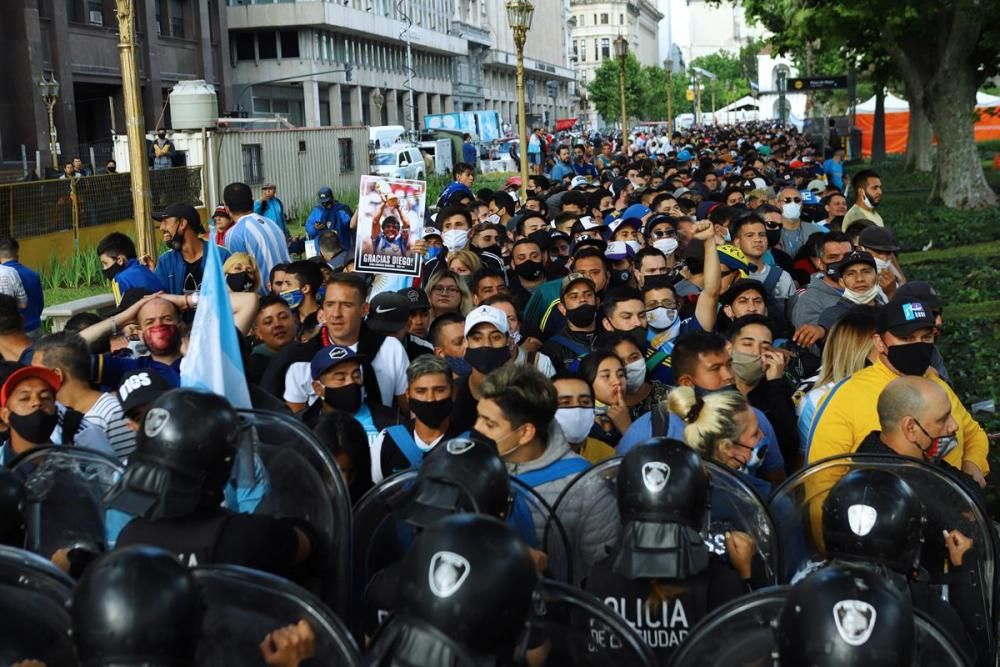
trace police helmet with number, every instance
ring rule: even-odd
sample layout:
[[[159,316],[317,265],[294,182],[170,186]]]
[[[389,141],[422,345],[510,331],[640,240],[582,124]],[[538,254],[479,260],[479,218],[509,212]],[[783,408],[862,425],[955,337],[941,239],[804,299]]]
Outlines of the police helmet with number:
[[[512,503],[511,483],[505,466],[494,448],[479,441],[466,438],[453,438],[432,449],[425,457],[418,471],[414,487],[401,493],[392,503],[397,514],[401,519],[415,526],[424,527],[449,515],[464,512],[488,515],[502,519],[506,517]]]
[[[222,502],[224,486],[230,474],[242,428],[237,413],[226,399],[215,394],[189,389],[175,389],[163,395],[152,403],[137,434],[136,448],[129,461],[122,479],[109,494],[108,501],[111,506],[127,513],[153,519],[186,516],[200,506],[217,506]]]
[[[911,666],[915,639],[914,614],[909,594],[870,569],[838,563],[821,569],[795,586],[790,592],[780,615],[777,628],[778,664],[782,667],[843,667],[879,665],[884,667]]]
[[[824,501],[822,523],[824,544],[829,557],[878,562],[900,573],[911,574],[919,565],[925,516],[923,507],[910,485],[896,475],[883,470],[864,469],[851,471],[835,484]]]
[[[538,578],[529,550],[513,530],[498,519],[473,514],[461,514],[446,518],[421,532],[402,564],[400,575],[401,586],[396,618],[396,650],[406,650],[406,664],[429,664],[430,656],[475,657],[475,664],[484,664],[483,659],[494,658],[497,664],[512,657],[524,635]],[[461,659],[437,664],[465,664]]]
[[[193,665],[201,631],[203,604],[198,584],[192,572],[166,551],[152,547],[134,546],[114,551],[101,557],[90,565],[77,585],[70,603],[73,638],[82,667],[133,665],[173,666]]]

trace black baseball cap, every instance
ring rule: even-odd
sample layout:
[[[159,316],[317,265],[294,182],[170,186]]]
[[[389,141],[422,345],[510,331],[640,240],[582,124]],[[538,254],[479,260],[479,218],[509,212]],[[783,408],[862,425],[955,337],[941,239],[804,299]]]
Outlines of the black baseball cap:
[[[859,237],[859,245],[865,248],[882,252],[898,252],[901,248],[897,242],[895,236],[892,231],[886,228],[873,225],[865,228],[861,233]]]
[[[878,269],[873,255],[863,251],[855,250],[844,257],[842,261],[838,263],[837,268],[838,277],[842,274],[844,270],[850,266],[857,264],[864,264],[868,265],[874,269]]]
[[[919,280],[907,281],[904,285],[899,286],[893,296],[893,300],[903,300],[918,301],[926,305],[933,311],[940,311],[943,305],[942,301],[936,290],[927,282]]]
[[[901,337],[908,336],[919,330],[931,328],[935,325],[935,317],[929,305],[916,300],[894,298],[887,304],[879,309],[877,326],[879,334],[888,332]]]
[[[149,405],[162,395],[174,388],[170,383],[154,370],[147,368],[132,371],[122,376],[117,391],[117,396],[122,408],[122,412],[127,416],[136,409]]]
[[[410,299],[406,296],[392,291],[379,293],[371,300],[366,321],[368,328],[374,331],[382,333],[395,333],[406,325],[412,308]]]
[[[431,305],[425,291],[421,288],[410,287],[401,289],[397,293],[403,295],[409,302],[409,311],[427,310],[431,309]]]
[[[643,231],[644,236],[648,238],[653,228],[661,224],[667,223],[676,230],[677,224],[677,219],[667,214],[661,213],[659,214],[655,214],[649,218]]]
[[[196,233],[203,233],[204,229],[199,215],[194,207],[184,204],[172,204],[162,211],[157,213],[152,214],[152,218],[159,222],[171,217],[176,218],[185,219]]]

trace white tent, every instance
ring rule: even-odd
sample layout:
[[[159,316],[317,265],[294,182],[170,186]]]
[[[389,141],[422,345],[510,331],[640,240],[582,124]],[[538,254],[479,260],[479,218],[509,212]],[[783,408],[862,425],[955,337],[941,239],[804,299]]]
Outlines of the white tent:
[[[1000,106],[1000,96],[990,95],[981,91],[976,93],[976,107],[993,107]]]
[[[885,113],[902,112],[909,112],[909,106],[907,101],[894,95],[890,91],[885,98]],[[856,107],[856,113],[865,114],[874,114],[876,105],[876,97],[874,96]]]

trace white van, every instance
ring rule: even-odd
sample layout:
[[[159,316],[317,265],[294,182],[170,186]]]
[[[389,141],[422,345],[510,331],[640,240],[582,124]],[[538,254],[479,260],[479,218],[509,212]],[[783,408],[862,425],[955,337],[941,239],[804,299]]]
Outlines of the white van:
[[[418,147],[408,144],[397,144],[375,151],[375,171],[377,175],[394,178],[425,180],[426,176],[426,169],[422,154]]]
[[[374,145],[376,150],[392,146],[401,140],[405,132],[403,125],[387,125],[385,126],[373,126],[369,127],[369,141]]]

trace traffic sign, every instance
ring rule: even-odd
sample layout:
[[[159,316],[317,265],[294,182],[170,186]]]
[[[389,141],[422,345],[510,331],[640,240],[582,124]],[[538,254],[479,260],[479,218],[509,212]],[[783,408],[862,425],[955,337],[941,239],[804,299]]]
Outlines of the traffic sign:
[[[807,78],[788,78],[786,91],[790,92],[804,92],[815,90],[846,89],[848,86],[848,78],[845,74],[844,76],[817,77]]]

